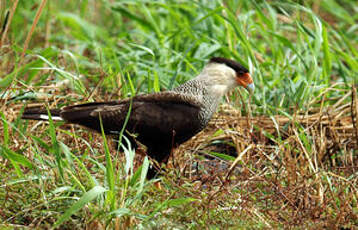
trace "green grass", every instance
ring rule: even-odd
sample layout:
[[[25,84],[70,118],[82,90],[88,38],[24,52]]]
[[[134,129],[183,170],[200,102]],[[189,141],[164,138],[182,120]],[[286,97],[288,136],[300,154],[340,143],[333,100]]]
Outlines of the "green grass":
[[[248,67],[255,81],[256,89],[250,104],[253,116],[304,113],[311,107],[328,106],[333,104],[332,100],[311,104],[317,98],[342,98],[352,86],[357,84],[358,68],[357,3],[348,0],[296,1],[203,1],[147,1],[143,0],[119,1],[61,1],[57,0],[47,1],[23,58],[22,52],[41,1],[28,0],[19,2],[11,22],[5,41],[0,49],[0,102],[1,112],[0,141],[0,214],[0,227],[26,226],[44,228],[54,226],[71,229],[92,226],[115,228],[181,228],[185,229],[262,228],[270,226],[280,228],[305,226],[309,228],[316,224],[307,213],[302,214],[302,223],[296,223],[292,218],[294,210],[278,212],[280,208],[274,200],[274,188],[271,179],[279,184],[279,169],[271,174],[261,170],[254,162],[249,167],[253,172],[267,176],[264,182],[240,187],[233,186],[224,191],[216,182],[198,189],[195,182],[181,175],[179,170],[170,169],[168,175],[161,179],[164,189],[160,191],[153,186],[153,181],[144,180],[148,159],[143,160],[129,148],[124,154],[115,151],[102,135],[51,122],[47,124],[19,120],[23,104],[39,102],[54,108],[73,103],[124,98],[140,93],[155,92],[172,88],[190,79],[199,72],[211,56],[222,56],[235,59]],[[321,223],[339,221],[339,211],[348,205],[353,211],[344,217],[348,227],[357,224],[357,196],[356,192],[357,168],[350,174],[339,175],[350,183],[335,182],[328,165],[318,166],[321,178],[308,174],[306,179],[330,192],[328,200],[333,201],[321,215]],[[245,103],[249,98],[246,93],[232,93],[229,97],[231,103],[245,115],[248,109],[239,105],[241,96]],[[302,144],[309,154],[314,153],[312,136],[297,127]],[[7,13],[12,7],[13,1],[0,1],[0,21],[3,25]],[[295,149],[280,138],[275,139],[281,149]],[[316,168],[309,164],[311,155],[302,154],[308,163],[301,168]],[[224,211],[225,207],[239,206],[243,205],[233,211]],[[357,162],[357,151],[352,149],[353,162]],[[283,187],[290,183],[281,178]],[[280,214],[270,216],[270,209]],[[243,197],[248,201],[241,203],[237,201]],[[347,198],[347,205],[339,196]],[[334,90],[325,91],[333,86]]]

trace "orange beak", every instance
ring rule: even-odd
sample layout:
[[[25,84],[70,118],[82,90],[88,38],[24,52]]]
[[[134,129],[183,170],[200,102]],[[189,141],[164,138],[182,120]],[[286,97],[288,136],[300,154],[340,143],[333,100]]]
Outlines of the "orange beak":
[[[248,73],[244,73],[244,74],[237,76],[236,80],[238,84],[242,86],[247,89],[250,93],[253,93],[255,87],[254,86],[253,80],[250,74]]]

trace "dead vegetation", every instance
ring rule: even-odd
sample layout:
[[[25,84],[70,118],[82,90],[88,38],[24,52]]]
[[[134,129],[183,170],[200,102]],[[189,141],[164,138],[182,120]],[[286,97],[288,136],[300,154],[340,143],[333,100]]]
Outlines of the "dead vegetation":
[[[358,111],[357,93],[354,87],[340,98],[325,98],[331,90],[336,90],[334,87],[325,91],[311,103],[309,109],[291,115],[259,116],[243,116],[240,111],[227,105],[222,106],[220,111],[205,130],[191,140],[181,146],[175,151],[163,180],[165,185],[163,193],[155,193],[156,197],[165,199],[170,192],[171,198],[192,197],[198,200],[188,205],[200,211],[196,219],[209,216],[208,224],[231,227],[230,221],[225,222],[225,215],[239,219],[246,223],[251,221],[263,223],[268,228],[291,226],[333,228],[351,228],[358,223],[357,202],[358,191],[357,184],[358,159],[357,155],[358,143],[357,117]],[[62,132],[57,132],[58,139],[78,152],[86,152],[88,147],[85,143]],[[88,135],[88,131],[75,130],[72,126],[65,125],[60,129],[68,129],[92,143],[101,142],[101,135]],[[51,141],[44,133],[48,125],[42,122],[35,122],[36,126],[29,126],[33,135],[41,136],[46,143]],[[22,106],[7,106],[4,115],[9,122],[15,122]],[[16,152],[29,146],[30,139],[15,137],[11,148]],[[174,221],[190,221],[190,217],[181,217],[168,211],[164,216]],[[90,161],[83,161],[90,171],[93,165]],[[32,151],[26,151],[25,156],[33,160]],[[102,145],[94,145],[93,148],[103,152]],[[2,165],[9,166],[10,162],[3,158]],[[96,160],[105,161],[104,157],[97,156]],[[8,136],[18,136],[11,132]],[[43,158],[53,159],[50,155]],[[141,165],[139,160],[135,165]],[[189,208],[184,205],[182,209]],[[4,133],[3,127],[0,132]]]
[[[357,117],[358,111],[356,90],[353,86],[352,91],[347,91],[344,97],[333,99],[325,98],[327,91],[321,94],[321,100],[314,101],[308,111],[300,111],[292,115],[260,116],[256,117],[246,116],[241,116],[239,111],[232,109],[228,106],[224,106],[216,118],[212,120],[210,126],[193,140],[180,147],[179,152],[187,153],[178,161],[176,157],[174,164],[179,164],[184,171],[183,176],[195,181],[195,190],[200,195],[204,190],[208,195],[206,202],[202,202],[202,208],[215,206],[240,218],[249,214],[253,218],[264,222],[266,227],[303,226],[310,228],[313,226],[334,229],[349,229],[358,223],[357,201],[358,191],[357,182],[358,160]],[[208,158],[198,157],[193,157],[193,153],[207,156],[211,151],[229,154],[235,153],[235,161],[224,161],[212,156]],[[329,102],[330,106],[322,106]]]
[[[227,105],[222,106],[220,111],[205,130],[175,151],[164,178],[165,185],[164,194],[154,194],[159,197],[168,193],[172,193],[172,198],[192,197],[198,200],[191,205],[199,210],[197,219],[209,215],[208,224],[231,226],[229,221],[224,223],[225,215],[245,221],[261,222],[268,228],[291,226],[333,228],[351,228],[358,223],[357,202],[358,191],[357,184],[358,159],[357,155],[358,143],[358,127],[357,122],[358,106],[357,93],[354,87],[340,98],[327,98],[326,96],[334,87],[323,92],[318,99],[310,104],[310,109],[290,115],[260,116],[243,116],[240,111]],[[58,132],[58,139],[79,152],[86,152],[88,147],[85,143],[62,132]],[[15,122],[22,106],[7,106],[5,112],[6,119],[11,122]],[[41,135],[46,143],[51,141],[43,135],[47,125],[42,122],[37,122],[35,127],[29,126],[33,135]],[[28,139],[14,138],[13,151],[18,151],[29,145]],[[75,132],[92,143],[101,142],[101,135],[92,136],[80,130]],[[173,220],[180,217],[169,212],[164,215]],[[73,126],[64,125],[61,129],[69,129],[74,132]],[[101,152],[103,150],[101,145],[91,146]],[[90,171],[93,166],[92,162],[85,162]],[[31,160],[34,156],[26,151],[25,155]],[[224,159],[212,153],[224,154]],[[2,165],[10,165],[4,158]],[[180,221],[191,221],[181,216]],[[208,210],[216,210],[208,215]],[[101,157],[96,160],[105,161]],[[0,128],[1,134],[5,130]]]
[[[130,184],[122,171],[125,160],[124,154],[116,154],[113,147],[111,152],[116,177],[111,179],[115,186],[114,193],[90,201],[77,211],[62,225],[60,229],[126,229],[140,226],[144,229],[200,229],[205,228],[280,229],[358,229],[358,108],[357,89],[346,90],[347,85],[340,87],[337,82],[356,83],[356,33],[353,16],[356,8],[353,1],[305,1],[320,17],[297,10],[303,7],[276,8],[282,1],[245,2],[246,7],[227,10],[238,12],[240,17],[229,19],[230,24],[222,23],[219,11],[215,12],[192,1],[184,1],[180,5],[169,1],[161,8],[155,0],[142,8],[141,1],[134,1],[123,9],[119,8],[108,10],[106,0],[90,4],[86,1],[51,1],[51,6],[43,7],[48,1],[42,0],[40,5],[37,1],[24,1],[17,7],[19,1],[0,1],[9,18],[2,21],[0,60],[0,109],[0,228],[51,228],[58,219],[93,187],[93,180],[108,189],[107,168],[102,136],[71,125],[63,125],[54,131],[56,140],[52,141],[48,123],[33,121],[26,123],[18,118],[25,103],[47,104],[52,108],[69,103],[78,103],[92,100],[111,100],[120,95],[124,97],[135,91],[144,93],[145,76],[171,77],[172,73],[163,72],[162,67],[181,75],[193,66],[199,67],[198,58],[212,56],[210,45],[229,46],[226,55],[236,55],[239,47],[241,59],[254,54],[260,64],[253,67],[264,73],[255,75],[255,81],[273,94],[272,99],[265,105],[277,107],[276,115],[256,111],[254,103],[243,110],[248,112],[244,114],[236,108],[225,105],[205,130],[173,152],[173,156],[162,178],[162,190],[158,191],[150,182],[145,184],[143,195],[138,197],[137,188]],[[279,91],[288,83],[285,78],[295,76],[308,82],[302,86],[316,85],[314,100],[304,97],[306,108],[285,108],[274,101],[275,96],[284,97],[292,105],[300,86],[293,85],[293,92]],[[246,44],[234,45],[243,39],[232,31],[238,29],[230,25],[237,25],[250,39]],[[156,28],[165,28],[152,33],[143,25],[148,19],[148,12]],[[114,204],[125,213],[121,216],[110,216],[114,208],[108,206],[111,195]],[[54,143],[61,143],[70,151],[54,155]],[[128,75],[137,84],[133,91],[120,79]],[[313,81],[321,68],[326,69],[322,72],[325,83]],[[311,47],[308,42],[311,36],[325,48]],[[135,164],[137,170],[142,158],[138,150]],[[33,168],[18,163],[25,159],[32,164]],[[167,48],[163,50],[162,41],[173,41]],[[184,23],[178,28],[177,20],[167,18],[181,18]],[[118,11],[126,12],[127,17],[119,18]],[[296,54],[305,55],[301,61],[295,59]],[[167,60],[163,65],[157,66],[159,60]],[[48,16],[38,19],[42,11]],[[154,56],[149,58],[143,48]],[[207,37],[209,32],[212,43],[208,43]],[[125,47],[134,42],[139,46]],[[261,115],[251,114],[250,108]],[[282,9],[291,13],[285,16]],[[186,30],[193,33],[188,38]],[[211,27],[220,29],[211,32]],[[155,83],[148,87],[152,91]],[[256,92],[263,98],[263,92]],[[144,74],[138,70],[147,70]]]

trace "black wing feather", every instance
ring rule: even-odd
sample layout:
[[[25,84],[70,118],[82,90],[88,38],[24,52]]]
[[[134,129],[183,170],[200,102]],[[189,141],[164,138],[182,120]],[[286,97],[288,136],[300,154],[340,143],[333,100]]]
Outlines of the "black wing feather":
[[[169,145],[177,145],[187,140],[200,131],[203,126],[199,121],[200,104],[196,99],[181,95],[174,92],[165,92],[140,96],[120,101],[90,103],[67,107],[62,110],[61,117],[68,122],[77,124],[99,131],[101,130],[100,121],[101,117],[103,127],[106,134],[118,134],[122,128],[128,112],[131,114],[125,130],[138,135],[137,140],[149,147],[158,146],[169,149]],[[130,103],[132,109],[129,111]]]

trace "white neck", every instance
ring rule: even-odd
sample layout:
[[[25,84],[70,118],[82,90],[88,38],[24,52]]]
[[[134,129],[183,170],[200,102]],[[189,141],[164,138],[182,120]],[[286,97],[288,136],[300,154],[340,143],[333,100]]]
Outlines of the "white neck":
[[[228,92],[237,86],[237,83],[235,79],[235,71],[231,68],[225,65],[226,64],[213,63],[209,63],[203,70],[195,79],[200,81],[204,83],[206,87],[210,92],[209,93],[216,97],[220,97],[220,98],[226,94]]]

